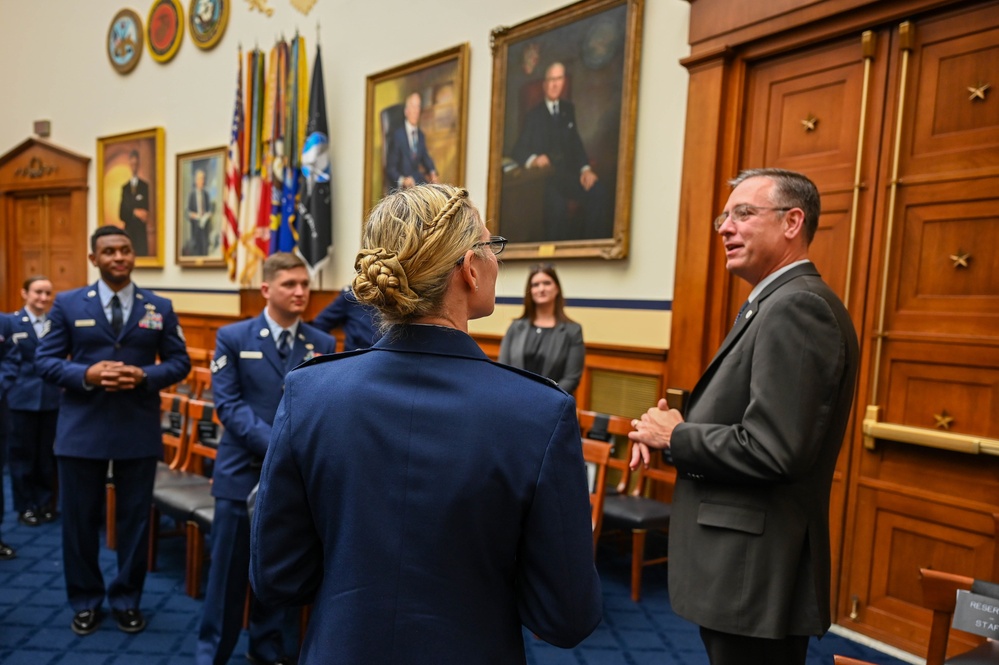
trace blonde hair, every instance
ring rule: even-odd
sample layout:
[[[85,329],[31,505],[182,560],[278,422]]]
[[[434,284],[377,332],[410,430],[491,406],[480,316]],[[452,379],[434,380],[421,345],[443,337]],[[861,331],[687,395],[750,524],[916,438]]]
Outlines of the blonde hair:
[[[375,307],[381,314],[383,330],[421,318],[440,314],[452,271],[473,245],[481,240],[482,224],[478,211],[468,200],[467,190],[449,185],[425,184],[395,192],[381,200],[370,213],[362,236],[362,247],[355,262],[356,275],[352,283],[355,296],[359,302]]]

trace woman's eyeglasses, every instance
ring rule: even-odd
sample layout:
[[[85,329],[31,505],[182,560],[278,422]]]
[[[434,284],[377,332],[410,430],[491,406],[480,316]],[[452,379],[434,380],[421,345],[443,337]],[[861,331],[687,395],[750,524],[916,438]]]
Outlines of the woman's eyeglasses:
[[[501,236],[491,236],[489,240],[476,243],[472,246],[473,250],[483,246],[488,246],[494,255],[500,255],[504,250],[509,240]]]

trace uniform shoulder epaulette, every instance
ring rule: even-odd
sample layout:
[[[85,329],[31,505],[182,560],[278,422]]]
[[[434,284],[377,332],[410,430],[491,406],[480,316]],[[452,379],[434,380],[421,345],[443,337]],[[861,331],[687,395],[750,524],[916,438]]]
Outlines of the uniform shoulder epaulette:
[[[502,368],[519,374],[534,381],[557,389],[566,394],[556,382],[548,378],[517,367],[497,362],[494,362],[495,365]]]

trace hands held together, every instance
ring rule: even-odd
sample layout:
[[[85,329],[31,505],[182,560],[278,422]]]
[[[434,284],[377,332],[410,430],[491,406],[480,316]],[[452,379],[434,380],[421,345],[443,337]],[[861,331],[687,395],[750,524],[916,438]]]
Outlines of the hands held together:
[[[651,448],[662,449],[669,448],[672,433],[675,427],[685,421],[679,411],[670,408],[666,399],[662,397],[656,407],[648,409],[641,419],[632,420],[633,431],[629,432],[629,439],[635,443],[629,465],[632,470],[638,469],[639,464],[647,467],[650,461]]]
[[[85,375],[85,381],[88,385],[99,386],[108,391],[114,391],[134,389],[145,379],[145,373],[140,367],[124,364],[123,362],[106,360],[96,363],[88,368]]]

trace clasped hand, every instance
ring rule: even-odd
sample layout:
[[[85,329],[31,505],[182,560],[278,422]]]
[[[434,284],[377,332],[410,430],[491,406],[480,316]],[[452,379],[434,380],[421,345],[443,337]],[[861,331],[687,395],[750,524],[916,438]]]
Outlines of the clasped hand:
[[[670,447],[671,436],[676,426],[685,421],[679,411],[670,408],[665,398],[659,400],[657,406],[649,409],[640,419],[632,420],[633,431],[628,433],[629,439],[635,443],[629,464],[630,468],[634,471],[640,465],[648,467],[651,457],[651,449],[665,449]]]
[[[120,361],[111,361],[107,360],[96,363],[88,368],[85,375],[85,380],[87,384],[101,387],[110,392],[134,389],[143,380],[143,370],[137,366],[127,365]]]

